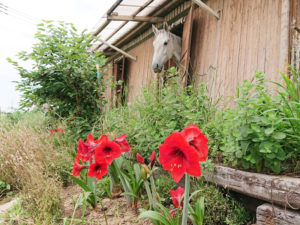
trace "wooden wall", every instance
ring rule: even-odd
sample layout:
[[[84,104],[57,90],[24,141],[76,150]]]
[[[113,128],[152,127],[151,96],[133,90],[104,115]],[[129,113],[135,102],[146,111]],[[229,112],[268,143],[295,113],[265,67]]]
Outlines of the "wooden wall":
[[[199,8],[195,11],[192,43],[194,51],[191,56],[192,64],[197,82],[204,82],[208,83],[213,97],[225,96],[232,96],[236,94],[236,86],[240,84],[246,79],[251,79],[252,75],[258,70],[264,71],[268,79],[279,81],[280,77],[279,72],[284,70],[287,63],[288,49],[288,27],[283,27],[283,23],[288,22],[289,15],[283,7],[287,0],[210,0],[206,3],[213,9],[220,12],[220,21]]]
[[[155,80],[155,75],[152,70],[153,45],[152,45],[154,36],[144,42],[140,45],[129,51],[128,53],[134,56],[137,56],[137,61],[129,60],[128,61],[126,67],[126,72],[127,72],[129,76],[128,83],[128,102],[132,102],[136,97],[140,95],[142,91],[142,87],[146,87],[152,83],[150,82]]]
[[[246,79],[251,79],[254,73],[258,70],[264,71],[268,80],[281,81],[280,72],[286,72],[287,66],[293,57],[300,57],[300,32],[296,29],[300,27],[300,0],[209,0],[205,3],[220,14],[219,20],[198,7],[194,13],[191,55],[191,66],[196,83],[203,82],[207,83],[210,91],[213,98],[222,97],[228,97],[236,95],[236,87],[241,84]],[[128,102],[131,102],[138,97],[141,93],[143,86],[148,86],[151,81],[155,80],[155,75],[152,71],[151,67],[153,52],[153,37],[129,51],[130,55],[137,56],[137,61],[129,60],[126,66],[126,71],[128,74]],[[292,55],[291,51],[291,47],[295,40],[298,42],[298,56]],[[291,21],[298,26],[292,33],[291,31]]]

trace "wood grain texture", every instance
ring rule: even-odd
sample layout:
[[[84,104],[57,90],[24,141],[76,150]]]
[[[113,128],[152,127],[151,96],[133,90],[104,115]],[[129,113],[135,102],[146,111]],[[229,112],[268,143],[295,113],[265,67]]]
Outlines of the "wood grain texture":
[[[300,225],[300,213],[299,211],[295,211],[289,210],[275,206],[266,203],[258,207],[256,211],[256,225]]]
[[[215,166],[214,172],[205,172],[204,176],[207,181],[212,182],[234,191],[276,204],[293,209],[300,209],[300,178],[296,178],[280,176],[274,176],[256,173],[247,172],[226,167],[222,166]]]
[[[291,0],[290,11],[290,38],[289,42],[290,47],[289,50],[290,55],[289,56],[292,67],[293,66],[298,69],[300,69],[300,0]]]

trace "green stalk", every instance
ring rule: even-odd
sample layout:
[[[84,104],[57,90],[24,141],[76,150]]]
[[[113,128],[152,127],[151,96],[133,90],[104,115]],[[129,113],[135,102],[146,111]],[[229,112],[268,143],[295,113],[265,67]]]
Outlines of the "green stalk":
[[[148,196],[149,202],[149,207],[151,210],[154,205],[153,204],[153,199],[154,199],[152,194],[151,193],[150,186],[149,188],[149,183],[146,179],[144,182],[144,185]]]
[[[106,225],[108,225],[107,217],[105,211],[105,210],[103,206],[102,202],[100,198],[98,198],[100,205],[104,215]]]
[[[117,171],[118,174],[120,179],[125,192],[130,193],[130,191],[121,172],[119,168],[115,163],[114,160],[111,165],[112,166],[114,166]],[[130,198],[127,194],[126,197],[126,198],[128,205],[131,205],[132,203]]]
[[[182,225],[187,225],[188,213],[189,203],[189,199],[190,183],[190,177],[186,172],[185,177],[185,185],[184,200],[182,219]]]

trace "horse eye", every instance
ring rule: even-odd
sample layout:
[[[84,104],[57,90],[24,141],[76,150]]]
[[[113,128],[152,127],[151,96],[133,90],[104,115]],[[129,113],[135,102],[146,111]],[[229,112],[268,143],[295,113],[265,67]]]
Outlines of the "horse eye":
[[[168,43],[169,42],[164,42],[165,47]]]

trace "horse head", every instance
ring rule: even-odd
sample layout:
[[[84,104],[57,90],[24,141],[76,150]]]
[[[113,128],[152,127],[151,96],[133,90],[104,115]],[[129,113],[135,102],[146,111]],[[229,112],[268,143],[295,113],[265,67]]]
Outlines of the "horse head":
[[[157,73],[161,72],[162,69],[165,62],[166,62],[173,57],[175,58],[178,63],[180,59],[181,45],[181,38],[175,35],[170,32],[167,23],[164,23],[163,28],[164,29],[158,30],[153,24],[152,27],[153,31],[155,35],[155,38],[153,43],[154,49],[154,53],[152,63],[152,67],[154,72]]]

